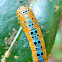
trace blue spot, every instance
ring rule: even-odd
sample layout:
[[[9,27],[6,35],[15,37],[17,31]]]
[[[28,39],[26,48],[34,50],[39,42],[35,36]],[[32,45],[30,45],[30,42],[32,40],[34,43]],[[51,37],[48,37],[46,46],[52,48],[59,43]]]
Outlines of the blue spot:
[[[42,59],[38,59],[39,62],[43,62],[44,58],[40,58]]]
[[[30,16],[26,15],[24,16],[27,18]]]
[[[21,21],[19,20],[18,20],[19,22]]]
[[[19,16],[20,18],[20,15]]]
[[[39,34],[32,36],[34,40],[37,40],[39,35]]]
[[[26,25],[26,27],[27,27],[27,26]]]
[[[37,50],[41,50],[41,45],[40,47],[36,47],[35,49]]]
[[[28,21],[28,23],[31,23],[33,21]]]
[[[33,30],[36,28],[32,27],[29,29]]]
[[[42,58],[43,54],[44,53],[40,50],[37,51],[37,56],[38,58]]]
[[[29,33],[32,35],[37,34],[37,30],[34,30]]]
[[[34,43],[36,42],[36,44],[33,44],[36,46],[41,44],[41,41],[39,40],[35,40]]]
[[[28,23],[31,23],[32,22],[31,19],[27,19]]]
[[[42,56],[41,53],[44,53],[40,50],[37,51],[37,56],[38,58],[42,58],[43,54]]]
[[[31,24],[27,25],[30,27],[34,25],[32,22]]]
[[[23,22],[26,23],[26,21]]]
[[[28,11],[29,11],[29,10],[28,9]]]

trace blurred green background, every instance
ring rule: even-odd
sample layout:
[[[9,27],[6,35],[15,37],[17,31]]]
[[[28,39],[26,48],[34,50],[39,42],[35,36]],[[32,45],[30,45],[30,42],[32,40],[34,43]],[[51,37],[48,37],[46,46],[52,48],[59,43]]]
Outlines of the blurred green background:
[[[50,56],[48,62],[62,62],[62,15],[60,21],[60,22],[58,26],[57,36],[56,34],[56,36],[54,45]]]
[[[27,6],[31,8],[39,24],[39,26],[43,35],[44,41],[45,41],[45,45],[47,53],[48,59],[49,62],[61,62],[62,60],[62,56],[61,58],[62,54],[62,45],[61,47],[62,41],[62,27],[61,29],[62,25],[61,19],[62,21],[61,17],[62,19],[61,15],[62,16],[61,12],[62,14],[62,0],[0,0],[0,59],[5,56],[4,55],[5,51],[7,51],[16,34],[20,26],[20,24],[18,24],[17,15],[16,17],[16,12],[19,7],[23,5]],[[20,34],[19,38],[18,38],[12,51],[9,58],[5,59],[8,61],[6,62],[32,62],[32,60],[31,49],[30,49],[28,41],[24,32],[23,33],[23,29],[22,32]],[[17,56],[18,58],[16,59],[13,57]]]

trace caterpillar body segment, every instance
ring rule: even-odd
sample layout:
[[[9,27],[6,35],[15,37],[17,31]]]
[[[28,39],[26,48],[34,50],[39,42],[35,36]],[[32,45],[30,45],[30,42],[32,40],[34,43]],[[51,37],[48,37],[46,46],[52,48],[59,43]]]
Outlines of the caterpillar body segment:
[[[44,40],[43,40],[40,28],[39,27],[38,23],[32,11],[29,7],[22,6],[18,8],[17,13],[18,21],[23,29],[27,37],[32,51],[33,61],[34,62],[47,62],[47,56],[45,46]]]

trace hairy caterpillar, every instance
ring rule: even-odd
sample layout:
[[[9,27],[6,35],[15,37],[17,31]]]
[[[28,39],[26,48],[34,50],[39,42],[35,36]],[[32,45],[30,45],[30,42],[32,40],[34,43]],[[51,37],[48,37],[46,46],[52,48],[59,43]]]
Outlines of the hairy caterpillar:
[[[44,41],[42,37],[41,31],[39,27],[38,23],[32,11],[29,7],[22,6],[18,8],[17,13],[18,21],[23,29],[27,37],[32,51],[33,61],[34,62],[47,62],[47,57],[45,47]]]

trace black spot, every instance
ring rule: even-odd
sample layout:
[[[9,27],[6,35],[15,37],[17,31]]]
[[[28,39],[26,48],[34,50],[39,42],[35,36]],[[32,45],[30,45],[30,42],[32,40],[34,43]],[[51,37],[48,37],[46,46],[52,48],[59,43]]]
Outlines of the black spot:
[[[25,12],[27,12],[26,10]]]
[[[40,43],[40,40],[37,42]]]
[[[33,18],[32,17],[32,19],[33,19]]]
[[[43,52],[41,52],[41,55],[43,55]]]
[[[36,49],[37,49],[37,48],[36,47]]]
[[[40,54],[37,54],[37,56],[40,56]]]
[[[32,38],[34,38],[33,35]]]
[[[24,11],[23,13],[25,13]]]
[[[32,25],[34,25],[33,22]]]
[[[39,59],[38,60],[39,62]]]
[[[30,24],[29,26],[31,26]]]
[[[42,46],[41,47],[42,49]]]
[[[37,43],[38,42],[34,42],[35,46]]]
[[[33,34],[33,32],[30,33]]]
[[[37,33],[37,30],[35,30],[35,33]]]
[[[39,34],[36,35],[39,36]]]
[[[19,11],[19,13],[20,13],[20,12]]]

